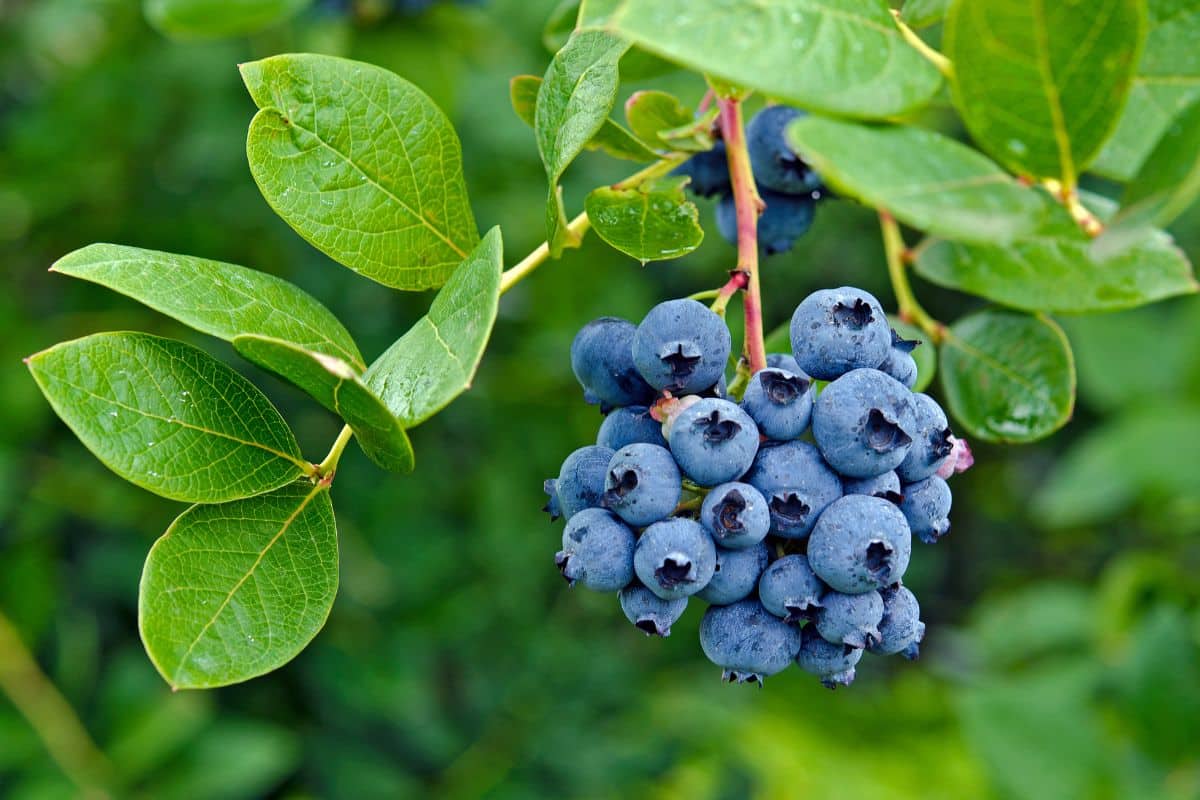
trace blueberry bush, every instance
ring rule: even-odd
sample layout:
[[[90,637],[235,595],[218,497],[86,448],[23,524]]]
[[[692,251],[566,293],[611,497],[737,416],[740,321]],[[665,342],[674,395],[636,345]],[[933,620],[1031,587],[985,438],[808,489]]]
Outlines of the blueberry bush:
[[[1190,44],[1200,32],[1200,8],[1155,0],[1043,5],[1005,0],[922,2],[591,0],[517,10],[517,4],[145,0],[140,16],[59,2],[13,12],[5,42],[54,44],[28,63],[3,58],[5,74],[45,85],[52,102],[5,88],[0,233],[21,266],[53,262],[28,307],[4,297],[32,381],[14,377],[10,413],[44,421],[33,385],[66,427],[37,422],[54,471],[5,455],[6,582],[0,629],[0,679],[22,714],[19,686],[41,686],[18,641],[48,631],[51,559],[35,537],[77,519],[103,543],[117,530],[161,533],[136,573],[128,534],[105,563],[82,534],[61,537],[82,571],[65,579],[113,598],[138,589],[115,629],[87,634],[57,621],[56,660],[139,677],[144,664],[79,643],[138,635],[151,664],[173,690],[224,687],[268,674],[302,654],[330,619],[345,615],[295,666],[259,681],[275,698],[417,719],[446,704],[462,716],[405,741],[402,779],[381,768],[397,753],[364,744],[360,780],[378,793],[523,794],[507,773],[547,792],[585,780],[552,766],[587,730],[566,727],[535,765],[515,767],[514,743],[554,735],[554,705],[538,689],[559,668],[599,688],[577,713],[633,732],[683,706],[687,689],[665,688],[642,715],[626,710],[617,687],[640,671],[595,654],[629,645],[585,593],[540,586],[526,602],[492,592],[545,572],[606,595],[639,630],[665,637],[674,676],[695,680],[696,645],[733,680],[757,682],[793,663],[831,685],[847,684],[864,656],[935,650],[913,673],[907,718],[954,737],[937,790],[948,795],[1087,797],[1104,785],[1121,795],[1183,797],[1198,784],[1194,549],[1179,537],[1197,530],[1191,441],[1199,427],[1192,226],[1200,135]],[[102,734],[103,755],[70,729],[47,748],[76,786],[144,787],[156,796],[253,796],[306,769],[305,787],[343,785],[297,752],[346,752],[338,739],[209,718],[212,700],[138,708],[131,696],[158,688],[133,676],[85,699],[81,674],[61,665],[52,676]],[[788,762],[788,736],[853,765],[820,731],[760,710],[737,753],[701,758],[696,722],[732,726],[736,704],[662,724],[658,736],[687,745],[691,766],[615,750],[587,761],[599,776],[620,763],[624,791],[771,792],[764,765]],[[514,620],[539,634],[518,637],[499,674],[520,676],[523,657],[548,664],[506,684],[463,662],[484,637],[504,654]],[[205,785],[219,747],[240,737],[259,758],[242,787]],[[1018,567],[999,554],[1015,513],[1059,538]],[[874,721],[870,681],[863,700],[813,698],[843,736]],[[552,473],[547,510],[565,518],[561,545],[519,509],[540,505],[534,477]],[[171,781],[154,776],[153,742],[167,760],[203,729],[202,745]],[[894,759],[892,789],[924,797],[920,774]],[[1133,525],[1130,553],[1082,534]],[[437,680],[395,682],[417,668],[446,679],[446,697],[425,697]],[[365,685],[320,692],[358,660]],[[567,367],[602,417],[579,415]],[[382,640],[372,609],[406,607]],[[220,69],[237,63],[248,100],[238,101]],[[133,74],[147,100],[121,112]],[[96,461],[140,490],[108,488]],[[1020,589],[1022,569],[1063,579]],[[18,735],[0,779],[29,751]],[[722,758],[756,766],[719,778]],[[879,786],[863,775],[846,790],[868,795]],[[776,677],[766,691],[810,697]],[[72,235],[37,238],[49,218]],[[951,695],[930,682],[967,674]],[[480,64],[505,81],[472,81]],[[378,576],[417,563],[398,583]],[[12,785],[40,797],[34,777]]]

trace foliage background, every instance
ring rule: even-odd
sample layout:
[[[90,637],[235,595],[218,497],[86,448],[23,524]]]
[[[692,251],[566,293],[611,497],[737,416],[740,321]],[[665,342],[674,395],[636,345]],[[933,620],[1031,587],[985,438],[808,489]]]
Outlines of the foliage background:
[[[209,693],[170,693],[145,658],[136,634],[136,585],[146,550],[179,508],[111,477],[52,415],[19,359],[52,343],[100,329],[137,329],[180,337],[230,360],[269,391],[311,455],[321,453],[341,425],[300,393],[237,359],[231,350],[100,288],[45,273],[55,257],[96,240],[212,257],[266,270],[302,285],[345,318],[370,360],[421,314],[431,298],[390,292],[332,264],[271,214],[244,161],[244,131],[253,111],[234,64],[278,52],[310,50],[371,60],[416,82],[448,112],[462,136],[468,184],[481,229],[502,225],[511,262],[541,241],[544,180],[531,133],[509,110],[508,78],[542,71],[549,58],[540,33],[553,4],[520,0],[448,5],[367,25],[320,8],[252,39],[182,43],[161,38],[128,0],[0,1],[0,258],[10,282],[0,308],[0,605],[111,759],[130,795],[155,798],[320,797],[809,797],[1200,798],[1200,465],[1200,300],[1192,297],[1129,313],[1064,321],[1077,352],[1081,393],[1074,423],[1044,443],[1018,448],[976,447],[977,467],[955,480],[954,533],[937,547],[919,547],[909,577],[930,628],[920,663],[866,657],[852,689],[831,693],[797,670],[771,680],[763,692],[723,685],[697,649],[695,609],[660,643],[630,629],[612,598],[566,590],[551,563],[560,532],[541,515],[541,482],[569,451],[593,439],[600,418],[579,398],[566,355],[571,336],[588,318],[615,313],[636,319],[655,301],[718,285],[734,254],[715,234],[686,259],[642,268],[592,238],[505,297],[496,333],[473,390],[414,434],[419,470],[411,477],[386,476],[352,449],[335,483],[343,559],[340,596],[326,630],[293,664],[253,683]],[[846,204],[826,204],[811,235],[764,269],[768,324],[779,321],[812,288],[855,283],[890,301],[874,215]],[[0,699],[0,797],[71,797],[76,793],[7,699]],[[586,188],[620,178],[628,168],[591,153],[567,176],[567,208],[578,208]],[[922,284],[917,289],[937,316],[955,319],[975,301]],[[623,93],[651,85],[698,99],[699,79],[678,73],[623,84]],[[1172,230],[1188,253],[1200,253],[1200,216],[1194,208]],[[950,113],[925,120],[959,134]]]

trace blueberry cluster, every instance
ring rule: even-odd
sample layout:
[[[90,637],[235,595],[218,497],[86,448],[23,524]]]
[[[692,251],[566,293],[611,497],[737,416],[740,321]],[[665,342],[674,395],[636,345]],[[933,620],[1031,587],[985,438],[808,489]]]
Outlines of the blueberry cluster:
[[[755,115],[746,126],[746,143],[757,188],[765,207],[758,220],[758,241],[765,255],[789,251],[797,239],[808,231],[813,221],[817,202],[829,194],[819,176],[787,143],[784,133],[788,124],[805,112],[795,108],[777,105],[766,107]],[[736,212],[724,143],[719,140],[712,149],[696,154],[674,171],[690,177],[689,189],[695,194],[705,197],[719,196],[715,214],[717,227],[722,236],[731,243],[737,244]]]
[[[794,662],[830,687],[851,682],[863,651],[916,658],[924,631],[915,597],[901,582],[910,558],[912,536],[931,544],[948,532],[951,495],[945,480],[954,470],[960,450],[936,401],[911,391],[917,376],[911,343],[894,335],[876,298],[849,287],[815,292],[798,305],[791,322],[792,353],[768,356],[768,366],[748,378],[739,404],[727,396],[724,373],[732,341],[723,319],[695,299],[671,300],[654,307],[638,325],[611,316],[588,323],[571,344],[572,367],[589,402],[600,404],[605,416],[595,443],[568,455],[557,477],[545,482],[550,515],[568,519],[556,563],[567,582],[616,594],[629,621],[648,634],[666,636],[693,596],[710,604],[700,624],[701,648],[731,682],[759,682]]]

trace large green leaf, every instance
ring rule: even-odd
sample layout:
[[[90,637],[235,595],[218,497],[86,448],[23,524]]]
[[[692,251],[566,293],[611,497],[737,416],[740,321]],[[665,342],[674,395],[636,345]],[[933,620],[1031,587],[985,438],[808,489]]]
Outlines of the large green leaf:
[[[365,385],[358,371],[341,359],[305,349],[287,341],[256,335],[244,335],[233,338],[233,345],[243,356],[283,376],[309,393],[327,408],[340,416],[350,425],[361,448],[379,467],[397,472],[410,472],[414,465],[414,456],[407,434],[382,401]]]
[[[625,41],[601,32],[580,32],[572,35],[565,46],[556,54],[546,72],[538,92],[535,110],[535,134],[549,185],[549,194],[546,213],[547,237],[552,255],[559,255],[564,247],[578,246],[578,238],[569,232],[559,181],[566,168],[603,127],[614,104],[619,83],[618,62],[629,46]]]
[[[1126,100],[1144,35],[1145,15],[1139,0],[1093,0],[1085,6],[1066,2],[1029,2],[1025,0],[954,0],[946,17],[944,47],[955,68],[954,99],[970,132],[979,145],[1018,174],[1058,178],[1073,184],[1079,173],[1089,164],[1114,128]]]
[[[983,310],[959,320],[948,331],[940,349],[940,371],[949,409],[971,434],[986,441],[1016,443],[1029,442],[1045,437],[1065,424],[1073,413],[1075,390],[1075,371],[1069,343],[1059,327],[1048,318],[997,310]]]
[[[1175,117],[1200,96],[1200,49],[1195,45],[1200,39],[1200,0],[1150,0],[1148,33],[1127,103],[1116,129],[1093,164],[1094,171],[1119,180],[1127,180],[1133,177]]]
[[[701,4],[690,0],[616,0],[603,3],[585,4],[581,24],[613,33],[677,63],[815,110],[864,118],[884,118],[913,109],[930,100],[942,81],[937,70],[903,39],[885,0],[725,0]]]
[[[139,597],[139,626],[147,652],[161,675],[174,688],[210,688],[239,682],[268,672],[288,662],[314,638],[329,614],[338,585],[338,549],[334,516],[327,484],[298,481],[269,494],[225,504],[193,506],[178,517],[150,551],[142,575]]]
[[[177,38],[219,38],[249,34],[279,23],[293,16],[310,4],[312,0],[143,0],[143,10],[148,21],[159,31]]]
[[[839,194],[853,197],[873,207],[885,209],[905,223],[938,236],[961,240],[1005,242],[1036,228],[1047,205],[1041,193],[1019,183],[982,154],[941,134],[919,128],[899,126],[869,126],[811,116],[799,119],[788,128],[787,135],[798,151]]]
[[[241,65],[243,79],[259,110],[251,123],[246,147],[251,170],[265,198],[276,212],[302,236],[331,257],[366,277],[398,289],[421,290],[440,286],[479,240],[463,180],[460,143],[448,119],[421,90],[398,76],[377,66],[328,56],[295,54],[277,56]]]
[[[901,8],[901,19],[909,26],[915,28],[923,28],[939,23],[944,19],[950,0],[905,0]]]
[[[975,294],[1013,308],[1071,313],[1110,311],[1134,307],[1172,296],[1195,292],[1198,288],[1188,260],[1165,233],[1156,232],[1130,247],[1101,260],[1093,256],[1092,240],[1076,225],[1064,208],[1054,205],[1039,233],[1004,246],[939,241],[921,249],[916,264],[917,273],[937,284]]]
[[[181,342],[140,333],[102,333],[59,344],[26,359],[31,372],[53,408],[89,450],[118,475],[143,488],[169,498],[189,502],[216,503],[268,492],[310,471],[287,424],[267,398],[245,378],[201,350]]]
[[[499,227],[491,230],[438,294],[427,314],[375,361],[366,373],[366,383],[384,402],[405,428],[414,426],[436,413],[469,387],[487,344],[497,314],[503,253]]]
[[[90,281],[121,293],[209,335],[229,341],[240,334],[254,334],[288,341],[304,348],[340,358],[360,370],[366,367],[355,343],[340,321],[312,296],[288,282],[262,272],[212,260],[112,244],[93,244],[64,256],[51,267],[53,271]]]
[[[631,189],[597,188],[587,196],[585,206],[592,228],[600,238],[615,248],[645,263],[649,261],[677,258],[695,249],[702,241],[704,234],[699,224],[698,208],[684,196],[683,186],[688,180],[682,176],[648,183]]]
[[[659,156],[636,138],[633,134],[611,119],[606,119],[602,126],[586,145],[587,150],[601,150],[612,157],[639,162],[649,162],[657,160]],[[520,75],[510,79],[510,98],[514,111],[520,119],[532,128],[535,124],[536,97],[543,81],[540,77],[529,75]]]

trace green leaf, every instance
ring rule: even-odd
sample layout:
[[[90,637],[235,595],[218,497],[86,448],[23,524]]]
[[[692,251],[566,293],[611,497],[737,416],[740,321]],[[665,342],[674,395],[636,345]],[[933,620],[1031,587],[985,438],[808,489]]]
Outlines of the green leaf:
[[[643,262],[677,258],[697,248],[704,237],[697,207],[685,197],[683,188],[688,178],[678,177],[651,182],[631,189],[597,188],[588,195],[585,206],[592,227],[599,237],[616,249]]]
[[[118,475],[139,486],[167,498],[189,502],[218,503],[270,491],[312,470],[303,459],[290,429],[268,399],[245,378],[201,350],[181,342],[140,333],[102,333],[59,344],[28,358],[26,363],[51,406],[89,450]]]
[[[221,38],[250,34],[280,23],[292,17],[309,5],[312,0],[143,0],[143,11],[150,24],[164,34],[178,38]]]
[[[903,22],[913,28],[922,28],[931,26],[942,22],[951,0],[905,0],[901,10],[901,18]]]
[[[699,5],[692,0],[619,0],[612,2],[585,4],[580,24],[609,31],[676,63],[814,110],[862,118],[884,118],[912,110],[928,102],[942,81],[938,71],[903,39],[885,0],[777,0],[768,3],[757,0],[729,0]]]
[[[559,256],[564,247],[577,247],[580,239],[569,231],[559,184],[563,172],[605,123],[614,103],[619,83],[618,61],[630,45],[614,37],[600,32],[575,33],[553,59],[539,88],[535,111],[535,132],[539,151],[546,171],[549,187],[546,217],[547,237],[552,255]]]
[[[287,341],[256,335],[244,335],[233,338],[233,346],[246,358],[281,375],[310,394],[328,409],[342,417],[351,427],[360,446],[368,457],[379,466],[390,471],[405,473],[413,471],[414,459],[411,443],[397,419],[363,381],[358,371],[341,359],[305,349]]]
[[[612,157],[639,162],[649,162],[657,160],[659,156],[620,125],[607,118],[601,127],[585,146],[589,150],[601,150]],[[510,82],[510,98],[515,112],[520,119],[532,128],[535,123],[536,98],[543,79],[536,76],[524,75],[514,77]]]
[[[491,230],[438,294],[428,313],[374,362],[366,373],[366,383],[384,402],[404,427],[412,427],[438,412],[469,387],[484,351],[497,313],[503,253],[500,228]]]
[[[1200,409],[1186,406],[1147,406],[1141,405],[1108,421],[1073,443],[1056,465],[1033,499],[1033,510],[1041,525],[1052,528],[1094,524],[1110,520],[1128,510],[1140,500],[1188,495],[1194,492],[1195,454],[1200,451]]]
[[[1061,206],[1054,204],[1049,210],[1045,223],[1036,235],[1002,246],[939,241],[921,249],[916,264],[917,273],[936,284],[974,294],[1013,308],[1071,313],[1108,311],[1131,308],[1168,297],[1195,292],[1198,287],[1188,260],[1165,233],[1157,232],[1140,243],[1102,261],[1093,258],[1092,241]]]
[[[327,484],[298,481],[271,493],[226,504],[193,506],[178,517],[150,550],[142,576],[139,595],[139,625],[145,649],[159,672],[173,688],[211,688],[239,682],[270,672],[291,660],[316,636],[329,614],[338,586],[338,549],[334,517]]]
[[[886,210],[905,223],[938,236],[971,241],[1007,241],[1035,229],[1046,210],[1043,195],[1017,181],[980,153],[943,135],[923,129],[900,126],[868,126],[812,116],[799,119],[786,130],[790,142],[838,193],[853,197],[870,206]]]
[[[242,334],[253,334],[285,340],[301,347],[342,359],[361,371],[366,367],[355,343],[340,321],[312,296],[288,282],[262,272],[212,260],[112,244],[93,244],[68,254],[55,263],[50,270],[99,284],[125,295],[202,332],[229,341]]]
[[[945,395],[951,412],[973,436],[992,442],[1023,443],[1044,438],[1064,425],[1073,413],[1075,389],[1075,371],[1069,343],[1059,327],[1049,318],[996,310],[984,310],[962,318],[948,330],[940,350],[940,367]]]
[[[694,121],[692,113],[673,95],[667,92],[655,90],[642,90],[634,93],[626,102],[624,109],[627,123],[633,134],[646,142],[655,143],[659,146],[664,142],[659,138],[660,133],[689,125]]]
[[[1148,33],[1127,103],[1115,131],[1093,164],[1094,172],[1119,180],[1128,180],[1134,176],[1175,117],[1200,96],[1200,61],[1195,43],[1200,39],[1200,0],[1150,0]]]
[[[889,314],[888,319],[889,325],[904,339],[922,342],[911,353],[917,365],[918,371],[917,380],[912,388],[913,392],[922,392],[930,385],[936,373],[937,363],[937,350],[931,339],[916,327]]]
[[[366,277],[397,289],[418,290],[439,287],[479,240],[464,184],[459,140],[447,118],[421,90],[391,72],[368,64],[327,56],[296,54],[277,56],[241,65],[242,77],[259,110],[251,123],[246,147],[252,174],[271,207],[299,234],[334,259]]]
[[[1093,0],[1085,9],[1074,3],[1015,0],[955,0],[947,13],[943,45],[955,69],[954,99],[970,132],[979,145],[1012,170],[1025,175],[1059,178],[1071,186],[1113,131],[1129,90],[1144,35],[1145,17],[1140,0]]]

